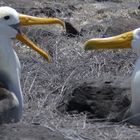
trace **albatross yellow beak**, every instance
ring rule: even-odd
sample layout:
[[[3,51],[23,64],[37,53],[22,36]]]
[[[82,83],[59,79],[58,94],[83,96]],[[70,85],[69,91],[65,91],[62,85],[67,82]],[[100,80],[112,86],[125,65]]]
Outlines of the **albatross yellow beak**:
[[[61,20],[57,18],[50,18],[46,17],[48,18],[44,17],[46,18],[41,17],[43,18],[38,17],[30,16],[22,14],[19,14],[20,24],[20,25],[25,26],[31,25],[46,24],[59,24],[65,28],[65,22],[64,22]]]
[[[64,22],[61,20],[57,18],[42,18],[30,16],[21,14],[19,14],[20,25],[23,26],[33,25],[44,24],[59,24],[63,27],[65,28],[65,22]],[[44,51],[40,48],[38,47],[29,39],[22,33],[19,32],[16,37],[16,39],[24,43],[30,47],[31,48],[38,52],[39,54],[46,58],[48,62],[50,62],[50,58],[48,53]]]
[[[50,59],[49,54],[38,47],[28,38],[23,34],[17,34],[16,39],[24,43],[31,48],[37,52],[45,58],[46,58],[49,63],[50,61]]]
[[[133,32],[131,31],[129,32],[127,32],[113,37],[105,38],[99,38],[91,39],[85,42],[84,45],[84,49],[86,50],[101,49],[118,49],[127,48],[131,48],[131,42],[133,39]]]

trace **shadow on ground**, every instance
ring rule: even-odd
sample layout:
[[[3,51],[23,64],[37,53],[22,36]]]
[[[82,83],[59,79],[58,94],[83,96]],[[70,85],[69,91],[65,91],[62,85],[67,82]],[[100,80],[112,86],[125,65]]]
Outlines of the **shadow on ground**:
[[[119,122],[123,121],[124,118],[123,118],[126,111],[129,107],[131,102],[130,80],[131,79],[124,79],[120,81],[121,78],[115,77],[113,78],[109,78],[109,80],[107,80],[99,78],[89,83],[84,83],[77,85],[77,87],[72,90],[69,91],[71,91],[68,95],[68,91],[65,95],[62,102],[58,105],[58,109],[63,113],[75,114],[83,112],[87,114],[88,119],[91,119],[89,120],[95,122],[97,121]]]

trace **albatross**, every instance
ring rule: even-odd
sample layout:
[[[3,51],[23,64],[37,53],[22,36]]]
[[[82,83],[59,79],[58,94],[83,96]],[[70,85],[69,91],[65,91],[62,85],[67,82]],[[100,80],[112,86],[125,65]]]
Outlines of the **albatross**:
[[[20,31],[21,26],[35,25],[40,24],[58,24],[62,26],[63,27],[65,27],[65,22],[57,18],[44,18],[31,16],[18,13],[16,10],[10,7],[0,7],[0,90],[0,123],[5,123],[16,122],[20,120],[22,115],[23,105],[23,97],[21,89],[20,78],[21,72],[20,67],[20,63],[17,55],[13,48],[12,49],[13,44],[13,40],[16,39],[24,43],[37,52],[45,58],[46,58],[48,62],[50,62],[50,58],[47,52],[44,51],[38,47]]]
[[[130,107],[125,114],[124,117],[127,121],[131,123],[136,125],[140,125],[140,28],[138,28],[132,31],[126,32],[116,36],[105,38],[95,38],[87,40],[84,44],[84,49],[86,50],[103,49],[120,49],[125,48],[123,49],[129,48],[133,48],[136,53],[138,57],[135,64],[135,68],[132,74],[131,87],[131,93],[132,99]]]

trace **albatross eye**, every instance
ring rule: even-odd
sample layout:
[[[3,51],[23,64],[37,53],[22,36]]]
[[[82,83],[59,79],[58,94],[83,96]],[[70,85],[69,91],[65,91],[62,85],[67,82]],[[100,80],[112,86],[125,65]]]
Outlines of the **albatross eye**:
[[[10,19],[10,16],[4,16],[5,21],[6,20]]]

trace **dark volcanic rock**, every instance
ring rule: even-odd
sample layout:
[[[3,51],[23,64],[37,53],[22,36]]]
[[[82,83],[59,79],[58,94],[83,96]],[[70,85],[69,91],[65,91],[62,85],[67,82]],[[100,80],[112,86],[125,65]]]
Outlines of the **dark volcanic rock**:
[[[83,35],[69,22],[65,22],[66,31],[66,35],[69,37],[77,37],[75,36]]]

